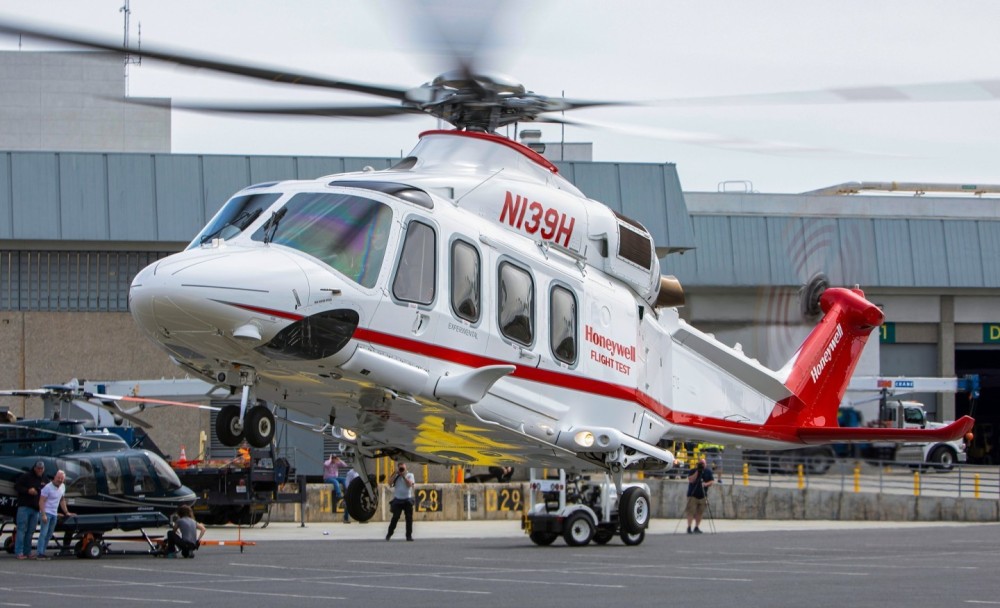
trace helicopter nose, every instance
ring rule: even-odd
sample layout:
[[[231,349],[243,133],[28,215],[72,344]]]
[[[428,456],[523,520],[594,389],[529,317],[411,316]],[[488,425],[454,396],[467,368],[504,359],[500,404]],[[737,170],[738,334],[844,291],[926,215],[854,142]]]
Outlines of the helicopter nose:
[[[284,252],[272,249],[240,250],[230,249],[226,251],[210,250],[192,250],[179,253],[154,263],[135,276],[130,291],[130,309],[138,325],[151,337],[185,359],[232,355],[267,342],[288,325],[304,318],[301,310],[310,300],[310,282],[303,262]]]

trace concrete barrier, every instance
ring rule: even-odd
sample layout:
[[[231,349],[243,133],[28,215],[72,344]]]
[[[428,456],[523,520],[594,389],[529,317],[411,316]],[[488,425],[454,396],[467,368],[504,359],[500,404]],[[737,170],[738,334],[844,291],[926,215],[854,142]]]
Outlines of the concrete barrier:
[[[718,484],[710,492],[711,516],[720,519],[775,520],[953,521],[980,522],[1000,522],[1000,502],[994,499],[985,499],[846,492],[810,489],[802,490],[770,487]],[[418,503],[415,510],[415,521],[495,520],[518,520],[528,504],[527,483],[503,484],[418,484],[416,491]],[[684,518],[687,483],[673,480],[646,480],[651,489],[651,515],[656,518]],[[305,522],[335,522],[343,519],[343,505],[332,500],[330,486],[326,484],[310,484],[304,510]],[[303,505],[272,505],[271,521],[302,521]],[[388,507],[390,496],[388,487],[381,487],[380,504],[373,521],[387,521],[391,516]]]

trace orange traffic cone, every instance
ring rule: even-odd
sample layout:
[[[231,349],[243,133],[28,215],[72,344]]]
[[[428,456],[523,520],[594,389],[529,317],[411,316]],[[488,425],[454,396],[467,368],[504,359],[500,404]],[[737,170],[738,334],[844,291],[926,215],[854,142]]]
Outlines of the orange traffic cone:
[[[182,445],[180,451],[179,461],[185,461],[187,460],[186,455],[185,446]]]

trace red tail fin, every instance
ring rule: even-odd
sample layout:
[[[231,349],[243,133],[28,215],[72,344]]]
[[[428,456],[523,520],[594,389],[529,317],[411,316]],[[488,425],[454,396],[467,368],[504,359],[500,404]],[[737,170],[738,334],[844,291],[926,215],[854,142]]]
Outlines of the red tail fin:
[[[778,403],[767,424],[801,427],[837,427],[837,411],[862,350],[872,330],[883,322],[884,316],[880,309],[866,299],[860,289],[831,288],[825,291],[820,301],[824,316],[806,339],[793,360],[785,385],[795,396],[786,402]]]

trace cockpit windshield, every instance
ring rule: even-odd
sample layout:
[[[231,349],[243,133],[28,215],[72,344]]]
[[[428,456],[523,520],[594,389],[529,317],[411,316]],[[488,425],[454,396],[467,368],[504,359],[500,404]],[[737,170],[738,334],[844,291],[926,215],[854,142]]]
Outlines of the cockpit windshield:
[[[174,470],[160,457],[148,451],[144,451],[157,476],[162,487],[165,491],[170,492],[179,489],[182,485],[179,478]]]
[[[253,240],[284,245],[314,256],[354,281],[368,288],[374,287],[383,262],[391,224],[392,210],[387,204],[354,195],[331,193],[301,193],[294,196],[251,236]]]
[[[258,193],[234,197],[226,203],[203,230],[199,233],[188,247],[190,249],[201,245],[216,238],[228,240],[238,235],[249,226],[269,207],[280,197],[282,193]]]

